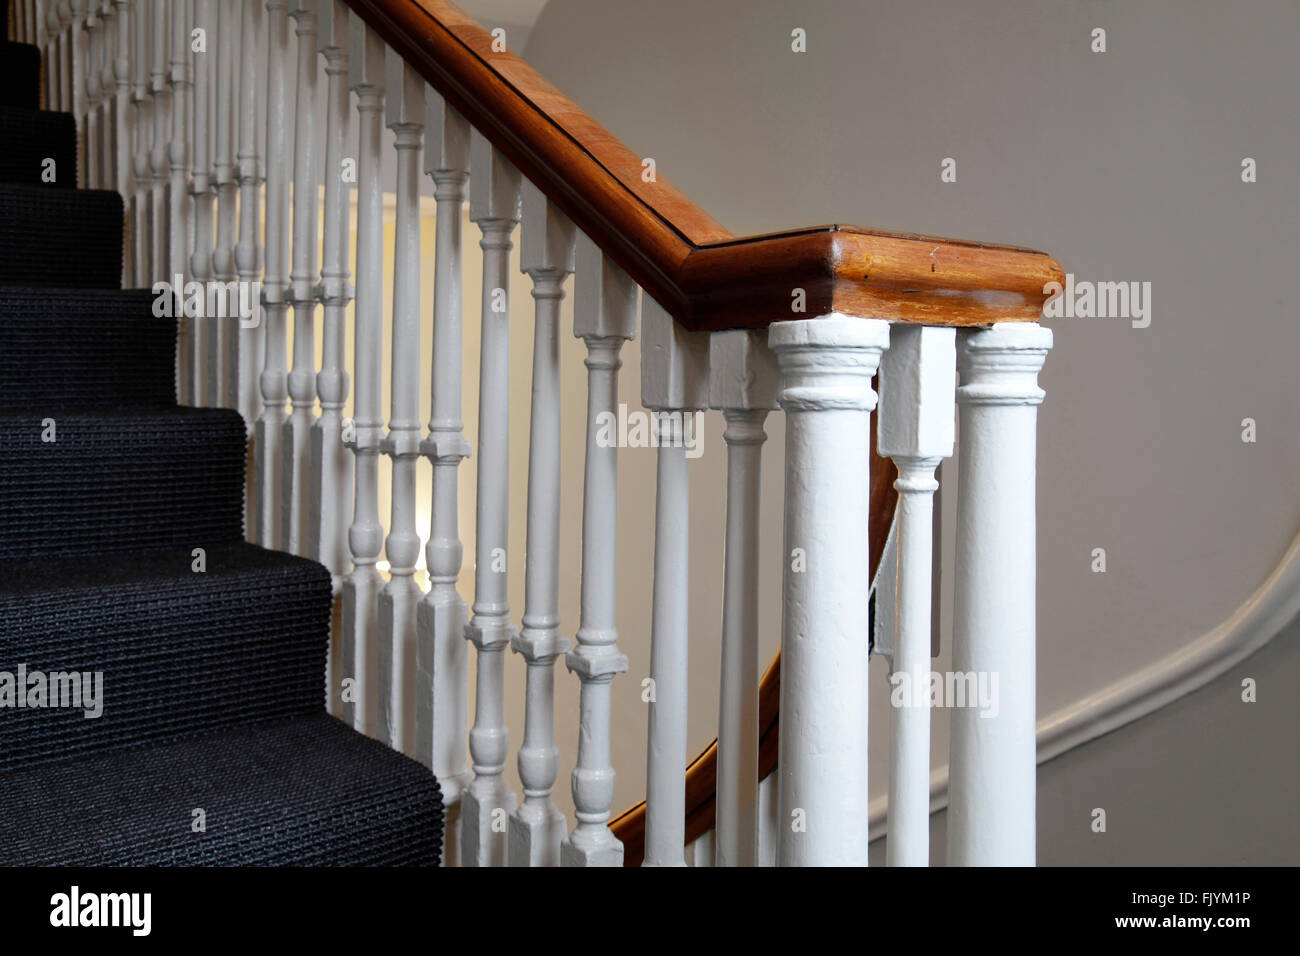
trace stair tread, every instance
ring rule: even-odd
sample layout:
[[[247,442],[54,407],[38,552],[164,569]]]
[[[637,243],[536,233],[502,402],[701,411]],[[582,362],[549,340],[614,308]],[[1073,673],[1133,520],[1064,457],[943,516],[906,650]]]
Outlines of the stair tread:
[[[174,736],[201,728],[234,725],[272,717],[315,712],[323,701],[331,599],[330,573],[316,562],[245,543],[209,545],[196,538],[190,546],[113,554],[98,554],[0,562],[0,672],[50,675],[54,672],[99,675],[99,696],[79,707],[6,709],[0,720],[0,769]],[[203,548],[201,571],[193,548]],[[97,709],[101,715],[87,720],[84,712]]]
[[[0,774],[0,819],[5,820],[6,839],[0,842],[0,865],[436,865],[442,842],[441,792],[433,775],[417,762],[357,733],[323,712],[56,762]],[[194,810],[204,810],[206,832],[193,833]]]
[[[0,285],[120,289],[125,208],[119,193],[103,190],[73,190],[44,185],[8,184],[0,184]]]
[[[40,48],[30,44],[10,42],[0,42],[0,105],[13,106],[35,109],[39,106]]]
[[[0,105],[0,142],[5,146],[0,152],[0,182],[58,186],[67,189],[75,189],[77,181],[77,132],[73,114],[11,106]],[[54,159],[52,170],[45,164],[48,159]],[[52,182],[45,179],[50,175],[55,176]]]

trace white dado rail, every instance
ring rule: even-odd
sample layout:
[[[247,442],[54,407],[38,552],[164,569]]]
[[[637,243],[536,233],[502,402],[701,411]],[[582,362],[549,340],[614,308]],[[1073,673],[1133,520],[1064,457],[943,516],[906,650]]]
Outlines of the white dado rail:
[[[622,345],[641,336],[642,404],[655,414],[658,448],[647,789],[641,844],[646,865],[684,865],[699,804],[711,803],[718,864],[758,864],[763,725],[757,638],[759,560],[784,563],[775,862],[784,865],[866,864],[868,848],[867,712],[872,548],[890,529],[871,526],[871,414],[879,414],[878,452],[897,464],[895,538],[877,581],[877,646],[914,691],[892,720],[889,863],[928,863],[932,512],[936,465],[951,453],[960,416],[954,668],[999,677],[996,715],[958,708],[953,718],[949,858],[955,864],[1034,864],[1035,458],[1036,378],[1052,340],[1034,321],[1057,265],[1037,252],[831,227],[746,240],[732,237],[644,169],[638,160],[444,0],[21,0],[14,6],[18,35],[46,51],[48,105],[76,115],[84,186],[119,190],[127,203],[127,285],[182,282],[182,300],[203,299],[204,314],[182,314],[177,381],[182,402],[237,408],[251,426],[247,532],[253,541],[320,560],[334,574],[339,653],[329,661],[327,704],[332,713],[432,768],[452,809],[446,862],[464,865],[622,865],[625,846],[612,828],[611,687],[628,666],[619,644],[617,596],[617,447],[600,439],[603,416],[618,409]],[[722,410],[728,459],[723,620],[689,618],[689,435],[696,410]],[[570,275],[588,385],[580,621],[559,620],[560,482],[573,479],[561,457],[561,302]],[[478,231],[483,273],[477,455],[475,594],[460,595],[459,471],[472,449],[461,424],[463,203]],[[528,463],[510,462],[508,266],[515,241],[536,302]],[[687,753],[688,635],[721,628],[723,661],[715,792]],[[786,415],[784,534],[759,533],[759,465],[768,414]],[[528,469],[525,600],[518,622],[506,596],[510,467]],[[554,720],[557,662],[582,702],[579,740],[556,740]],[[526,724],[505,726],[505,654],[526,661]],[[383,244],[383,126],[396,149],[396,219],[392,247]],[[576,747],[572,820],[553,803],[560,747]],[[420,242],[420,174],[431,176],[437,208],[434,248]],[[430,527],[417,528],[416,476],[426,458],[434,474]],[[379,512],[379,455],[392,459],[387,536]],[[391,273],[391,370],[383,370],[383,289]],[[514,729],[522,796],[505,780]],[[421,269],[433,269],[433,303],[421,302]],[[414,576],[423,535],[429,590]],[[419,421],[421,389],[432,388],[431,420]],[[421,314],[432,307],[432,342],[421,341]],[[390,421],[381,421],[383,388],[390,389]],[[467,714],[472,660],[475,710]],[[355,187],[356,238],[348,234]],[[349,304],[355,345],[346,350]]]

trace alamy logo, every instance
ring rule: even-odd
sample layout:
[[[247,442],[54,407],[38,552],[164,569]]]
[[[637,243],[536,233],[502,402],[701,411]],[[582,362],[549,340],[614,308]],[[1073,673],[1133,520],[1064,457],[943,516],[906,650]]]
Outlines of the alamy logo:
[[[50,924],[54,927],[66,928],[87,927],[131,927],[134,936],[148,936],[151,931],[151,893],[82,893],[77,885],[73,885],[68,893],[56,893],[51,898]]]
[[[620,403],[617,414],[612,411],[600,411],[596,417],[596,444],[600,447],[639,448],[684,447],[686,459],[695,459],[703,455],[702,434],[703,412],[629,410],[626,404]]]
[[[1067,273],[1064,286],[1056,281],[1046,282],[1042,292],[1050,297],[1043,307],[1044,317],[1052,318],[1129,318],[1133,328],[1148,328],[1151,323],[1152,295],[1151,282],[1126,281],[1110,282],[1094,282],[1087,280],[1076,280],[1073,273]]]
[[[103,673],[99,671],[92,672],[28,670],[26,664],[20,664],[16,672],[0,671],[0,708],[29,709],[82,709],[87,720],[101,717],[103,710]]]
[[[995,718],[1000,711],[998,674],[994,672],[953,672],[942,673],[935,671],[914,675],[906,671],[897,671],[888,676],[892,686],[891,705],[896,708],[926,706],[934,708],[974,708],[980,710],[980,718]]]
[[[256,308],[261,298],[261,283],[257,281],[232,280],[228,282],[213,281],[209,282],[185,281],[183,275],[175,274],[172,282],[156,281],[151,288],[154,295],[153,313],[155,317],[178,318],[239,318],[242,328],[256,328],[261,320]]]

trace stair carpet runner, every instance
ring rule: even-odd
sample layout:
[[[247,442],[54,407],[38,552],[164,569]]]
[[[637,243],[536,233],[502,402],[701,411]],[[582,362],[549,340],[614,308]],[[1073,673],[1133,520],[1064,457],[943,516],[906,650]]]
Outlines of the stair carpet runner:
[[[437,865],[443,844],[443,809],[437,780],[421,764],[351,730],[324,711],[326,652],[332,599],[330,574],[315,562],[245,544],[242,523],[246,423],[231,409],[178,407],[174,397],[175,322],[154,316],[151,292],[122,290],[123,204],[117,192],[76,190],[76,129],[72,115],[39,110],[40,55],[33,46],[7,42],[0,51],[0,865]]]

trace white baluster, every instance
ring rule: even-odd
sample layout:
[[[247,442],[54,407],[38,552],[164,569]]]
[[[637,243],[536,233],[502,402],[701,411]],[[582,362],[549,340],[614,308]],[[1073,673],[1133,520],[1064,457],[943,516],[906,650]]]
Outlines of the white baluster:
[[[235,401],[250,433],[259,408],[261,362],[265,347],[261,296],[253,293],[262,277],[264,261],[262,224],[262,187],[265,180],[265,168],[260,150],[259,116],[260,74],[266,62],[263,42],[265,14],[262,0],[239,0],[241,42],[238,122],[238,141],[235,177],[239,193],[239,230],[235,258],[242,300],[246,292],[253,315],[239,320],[237,355],[238,380]],[[257,471],[255,466],[248,469],[245,499],[246,531],[251,540],[256,540],[255,510],[257,498]]]
[[[379,686],[382,740],[398,751],[414,753],[416,606],[422,594],[413,577],[421,543],[416,526],[416,480],[421,428],[419,417],[420,360],[420,268],[421,264],[419,190],[421,138],[425,116],[424,81],[395,51],[388,49],[386,65],[386,124],[394,132],[397,160],[393,268],[391,415],[382,449],[392,461],[391,516],[385,552],[390,565],[390,578],[379,597]]]
[[[469,745],[475,776],[462,797],[461,822],[462,866],[501,866],[507,863],[507,833],[496,820],[513,812],[517,803],[503,776],[510,740],[504,717],[504,652],[514,635],[509,618],[507,561],[509,498],[509,314],[507,296],[507,273],[511,236],[520,218],[520,174],[476,131],[471,134],[471,183],[470,216],[482,232],[483,268],[476,518],[475,598],[465,635],[476,647],[476,707]]]
[[[100,73],[99,90],[100,133],[98,146],[101,189],[116,189],[117,175],[115,166],[117,129],[115,124],[116,112],[114,103],[116,84],[114,59],[116,52],[116,36],[120,29],[113,0],[93,0],[98,6],[98,18],[100,23],[98,60]]]
[[[778,865],[866,865],[868,856],[867,781],[868,730],[869,418],[877,400],[870,383],[889,337],[888,323],[834,313],[814,319],[775,323],[769,330],[769,346],[777,353],[783,379],[779,401],[786,414],[785,527],[780,720],[779,807],[782,830],[778,851]]]
[[[85,73],[86,68],[84,19],[87,0],[65,0],[60,5],[62,55],[64,64],[62,81],[64,85],[65,110],[73,113],[78,132],[77,148],[78,160],[78,185],[84,188],[88,186],[87,173],[87,119]]]
[[[727,425],[723,435],[728,452],[722,649],[718,728],[715,865],[752,867],[758,865],[759,812],[758,767],[759,717],[759,590],[761,451],[767,436],[763,425],[770,410],[776,408],[780,377],[775,354],[766,346],[766,333],[732,329],[710,336],[710,406],[722,410]]]
[[[84,162],[83,179],[88,188],[100,188],[104,181],[101,177],[100,159],[101,132],[99,110],[101,96],[100,73],[101,44],[103,28],[99,15],[97,0],[81,0],[81,11],[78,22],[82,30],[81,77],[83,98],[85,143],[81,147]]]
[[[315,325],[318,234],[317,226],[318,208],[316,121],[318,75],[315,0],[296,0],[291,14],[296,26],[297,69],[293,175],[292,270],[287,297],[293,310],[293,359],[287,385],[293,408],[282,429],[282,540],[284,549],[296,554],[309,555],[311,516],[311,435],[316,416]]]
[[[180,288],[189,265],[190,215],[187,179],[188,171],[190,78],[189,74],[190,42],[189,30],[191,0],[174,0],[170,5],[170,55],[168,75],[171,110],[170,139],[167,149],[169,176],[167,187],[168,242],[167,257],[168,276]],[[198,405],[202,392],[199,377],[202,364],[201,355],[200,319],[186,316],[180,319],[181,343],[181,402]]]
[[[130,287],[135,280],[138,221],[135,216],[136,190],[132,165],[134,132],[131,121],[134,114],[129,108],[132,101],[132,82],[131,45],[136,22],[131,0],[114,0],[115,44],[112,61],[113,79],[111,106],[113,113],[113,134],[114,178],[112,185],[122,196],[127,215],[127,240],[124,244],[123,288]]]
[[[900,475],[894,484],[898,494],[895,578],[877,577],[877,600],[892,605],[891,718],[891,748],[887,863],[891,866],[927,866],[929,858],[930,715],[929,711],[934,493],[938,487],[934,471],[942,459],[952,455],[954,439],[955,329],[895,325],[880,370],[879,453],[894,460]]]
[[[254,453],[257,481],[257,541],[264,547],[275,549],[283,547],[283,496],[282,437],[287,405],[286,330],[288,299],[290,117],[284,66],[289,58],[287,10],[289,0],[271,0],[266,4],[268,33],[266,131],[265,276],[263,286],[264,361],[259,380],[263,407],[256,426]]]
[[[358,98],[359,133],[354,356],[355,408],[354,434],[350,444],[355,456],[354,517],[348,533],[353,569],[343,589],[344,627],[341,678],[351,681],[351,695],[344,695],[344,719],[361,732],[374,736],[379,734],[375,667],[379,639],[377,601],[383,582],[376,565],[384,538],[378,512],[378,453],[383,430],[382,403],[383,182],[380,150],[384,107],[385,47],[377,35],[352,11],[349,21],[349,78]]]
[[[428,436],[421,448],[433,468],[430,530],[426,547],[426,562],[431,586],[417,608],[417,757],[438,775],[447,812],[444,862],[456,860],[460,794],[472,775],[467,765],[468,649],[464,634],[469,609],[456,588],[464,556],[458,528],[459,465],[471,452],[462,432],[462,212],[468,178],[470,130],[465,120],[432,91],[427,92],[425,171],[434,179],[437,205],[431,382],[432,397]]]
[[[348,376],[344,366],[346,308],[353,297],[348,260],[350,236],[349,185],[344,180],[344,153],[349,139],[350,111],[348,84],[348,10],[342,0],[321,0],[318,9],[318,29],[326,76],[325,195],[323,221],[323,259],[320,282],[315,291],[323,306],[322,366],[315,381],[322,412],[313,424],[311,438],[311,506],[308,554],[330,568],[336,597],[340,592],[348,561],[345,519],[352,505],[348,455],[343,442],[342,410],[348,393]],[[336,611],[331,620],[330,654],[327,661],[327,702],[331,713],[343,713],[338,681],[343,668],[335,655],[336,647],[341,654],[342,615]]]
[[[49,110],[62,110],[59,81],[62,66],[59,54],[59,16],[58,12],[59,0],[45,0],[43,23],[43,55],[45,74],[45,102]]]
[[[170,283],[176,278],[169,268],[167,231],[168,221],[166,198],[168,179],[168,128],[171,116],[168,80],[168,1],[164,0],[151,0],[150,53],[149,91],[151,96],[153,125],[149,157],[150,175],[149,213],[149,236],[150,240],[148,281],[162,279]],[[183,335],[183,322],[180,326]]]
[[[578,646],[566,654],[566,667],[581,679],[579,754],[571,779],[577,824],[562,846],[561,857],[564,866],[622,866],[623,847],[607,826],[614,795],[615,776],[610,759],[610,698],[612,677],[627,670],[627,658],[617,648],[616,614],[617,492],[617,444],[599,439],[610,415],[617,416],[619,354],[624,342],[635,337],[638,290],[634,282],[585,235],[579,235],[575,288],[575,333],[587,346],[588,394],[582,542],[581,622],[576,637]]]
[[[518,767],[525,799],[511,815],[509,826],[509,861],[512,866],[558,866],[567,824],[551,798],[559,766],[554,727],[554,664],[557,656],[568,650],[568,641],[559,631],[558,591],[561,460],[561,389],[559,343],[559,319],[565,279],[575,269],[576,229],[533,183],[523,183],[521,269],[532,278],[535,313],[528,482],[525,607],[521,628],[510,644],[527,661],[525,726],[524,741],[518,752]]]
[[[688,447],[699,447],[695,412],[708,406],[709,335],[685,331],[651,296],[642,296],[642,404],[653,411],[658,445],[650,678],[653,686],[648,723],[645,866],[685,866],[685,789],[687,754],[689,591],[689,494]]]
[[[961,450],[958,485],[955,596],[952,665],[955,672],[974,676],[993,690],[995,708],[957,707],[952,710],[948,827],[949,865],[1035,865],[1036,758],[1035,716],[1036,568],[1036,411],[1044,396],[1036,377],[1052,344],[1052,332],[1036,324],[1000,323],[989,329],[964,333],[957,347],[960,384],[957,390]]]
[[[236,150],[239,76],[237,67],[242,55],[239,16],[243,0],[215,0],[210,19],[216,27],[216,35],[209,34],[209,44],[215,43],[220,52],[210,75],[214,83],[212,117],[212,154],[211,183],[216,195],[216,238],[212,256],[212,278],[227,289],[227,308],[219,315],[208,318],[209,334],[208,342],[209,360],[205,375],[208,405],[237,409],[239,383],[238,350],[242,314],[238,308],[230,304],[239,293],[239,287],[232,284],[237,277],[236,257],[238,184],[234,157]]]
[[[133,285],[145,287],[153,282],[151,256],[152,247],[149,198],[152,178],[150,162],[150,141],[153,105],[149,92],[149,39],[151,0],[134,0],[131,4],[131,101],[134,106],[132,149],[132,189],[128,213],[131,225],[132,245]]]
[[[214,27],[214,0],[194,0],[194,28],[204,31],[204,50],[193,52],[192,167],[189,189],[193,204],[194,245],[189,261],[189,271],[194,281],[202,284],[205,290],[203,315],[191,325],[194,332],[190,357],[194,376],[192,400],[195,405],[215,404],[211,397],[215,362],[217,318],[207,313],[208,287],[213,277],[213,218],[215,195],[210,179],[211,149],[211,74],[212,60],[226,55],[216,48],[218,36]]]

